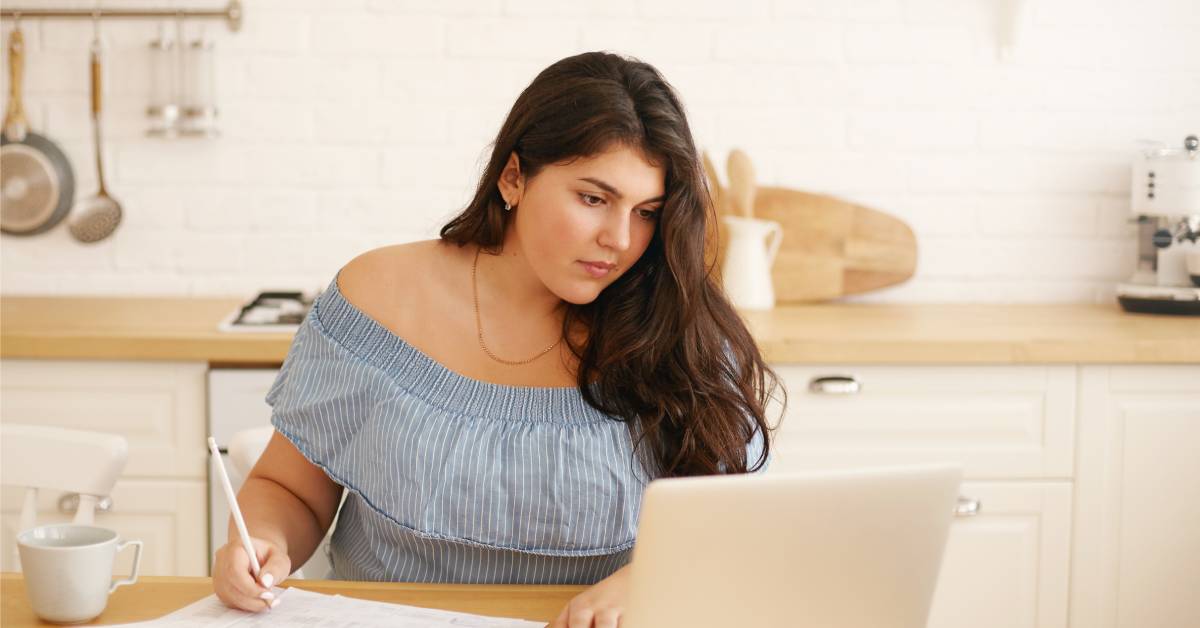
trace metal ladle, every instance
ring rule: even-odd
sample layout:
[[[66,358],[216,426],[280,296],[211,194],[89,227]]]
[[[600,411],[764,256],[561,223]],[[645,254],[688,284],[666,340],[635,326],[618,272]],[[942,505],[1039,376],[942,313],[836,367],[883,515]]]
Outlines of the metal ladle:
[[[99,36],[99,14],[94,12],[94,35],[91,47],[91,107],[99,191],[95,195],[84,199],[79,202],[68,224],[71,235],[81,242],[89,243],[101,240],[112,234],[121,221],[122,213],[120,204],[108,194],[105,184],[102,160],[101,127],[100,121],[102,84],[101,79],[101,46]]]

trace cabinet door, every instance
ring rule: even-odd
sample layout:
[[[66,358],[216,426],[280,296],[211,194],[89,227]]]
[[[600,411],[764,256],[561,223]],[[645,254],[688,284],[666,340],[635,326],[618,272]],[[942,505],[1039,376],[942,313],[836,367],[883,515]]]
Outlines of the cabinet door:
[[[203,480],[181,480],[159,481],[121,478],[114,487],[111,510],[96,513],[96,525],[113,529],[125,539],[138,539],[144,542],[141,570],[143,575],[208,576],[206,487]],[[0,571],[16,571],[15,539],[24,489],[5,486],[0,501]],[[64,512],[59,509],[59,492],[39,491],[37,520],[39,524],[71,522],[73,511]],[[129,574],[133,552],[126,550],[119,555],[114,574]]]
[[[1082,367],[1079,435],[1071,606],[1072,625],[1078,628],[1143,628],[1200,626],[1200,481],[1200,365],[1099,365]]]
[[[976,516],[956,519],[951,528],[928,623],[929,628],[1062,628],[1067,625],[1068,585],[1068,567],[1070,547],[1071,486],[1069,482],[998,483],[987,482],[965,482],[960,493],[981,500],[981,510]]]
[[[788,409],[775,435],[773,466],[785,470],[867,466],[945,461],[962,464],[967,479],[1070,479],[1072,472],[1077,369],[1073,366],[941,366],[873,366],[837,365],[821,366],[784,364],[772,366],[783,379],[788,391]],[[771,418],[779,416],[777,404],[768,410]]]
[[[171,362],[121,362],[6,359],[0,362],[1,379],[0,416],[6,422],[45,425],[113,433],[125,436],[129,445],[129,458],[121,477],[166,478],[204,478],[207,464],[205,394],[207,364]]]
[[[112,433],[125,437],[129,446],[127,463],[112,493],[114,510],[97,516],[97,524],[116,529],[125,538],[144,540],[143,573],[150,575],[207,575],[207,533],[205,376],[208,364],[183,362],[128,362],[6,359],[0,362],[0,416],[4,422],[55,426]],[[5,486],[3,498],[2,564],[6,570],[13,566],[13,546],[22,489]],[[70,521],[71,515],[58,512],[57,494],[49,492],[39,496],[39,523]]]

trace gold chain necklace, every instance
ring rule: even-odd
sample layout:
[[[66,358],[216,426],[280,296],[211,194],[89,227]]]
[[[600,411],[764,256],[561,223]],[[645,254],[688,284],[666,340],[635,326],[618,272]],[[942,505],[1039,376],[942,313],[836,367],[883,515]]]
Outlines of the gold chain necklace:
[[[483,351],[492,359],[498,362],[509,365],[520,365],[530,363],[554,349],[561,342],[562,336],[548,347],[530,358],[518,361],[512,361],[501,358],[495,355],[485,344],[482,327],[479,304],[476,274],[477,264],[481,249],[477,249],[472,268],[472,283],[475,314],[477,326],[479,344]]]

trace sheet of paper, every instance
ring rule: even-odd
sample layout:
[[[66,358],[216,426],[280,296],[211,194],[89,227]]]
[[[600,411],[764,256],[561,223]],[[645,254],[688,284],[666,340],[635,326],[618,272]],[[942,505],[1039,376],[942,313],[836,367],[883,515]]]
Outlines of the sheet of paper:
[[[338,595],[327,595],[294,588],[284,589],[276,587],[274,591],[281,601],[273,610],[256,613],[250,613],[226,607],[213,595],[156,620],[120,625],[130,628],[156,628],[211,627],[256,628],[262,626],[303,626],[307,628],[363,628],[386,625],[397,628],[543,628],[546,623],[504,618],[492,617],[350,598]]]
[[[249,613],[226,607],[214,594],[157,619],[140,622],[110,625],[109,628],[137,627],[142,628],[182,628],[186,626],[229,626]],[[287,590],[277,587],[272,590],[278,595]]]

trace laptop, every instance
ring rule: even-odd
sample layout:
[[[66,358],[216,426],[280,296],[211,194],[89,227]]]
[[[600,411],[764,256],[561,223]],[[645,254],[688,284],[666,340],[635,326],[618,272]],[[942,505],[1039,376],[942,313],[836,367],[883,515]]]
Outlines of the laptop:
[[[621,621],[624,628],[732,628],[736,627],[923,628],[926,623],[959,490],[962,468],[952,465],[929,465],[809,473],[717,476],[655,480],[644,494],[632,562],[629,599]]]

